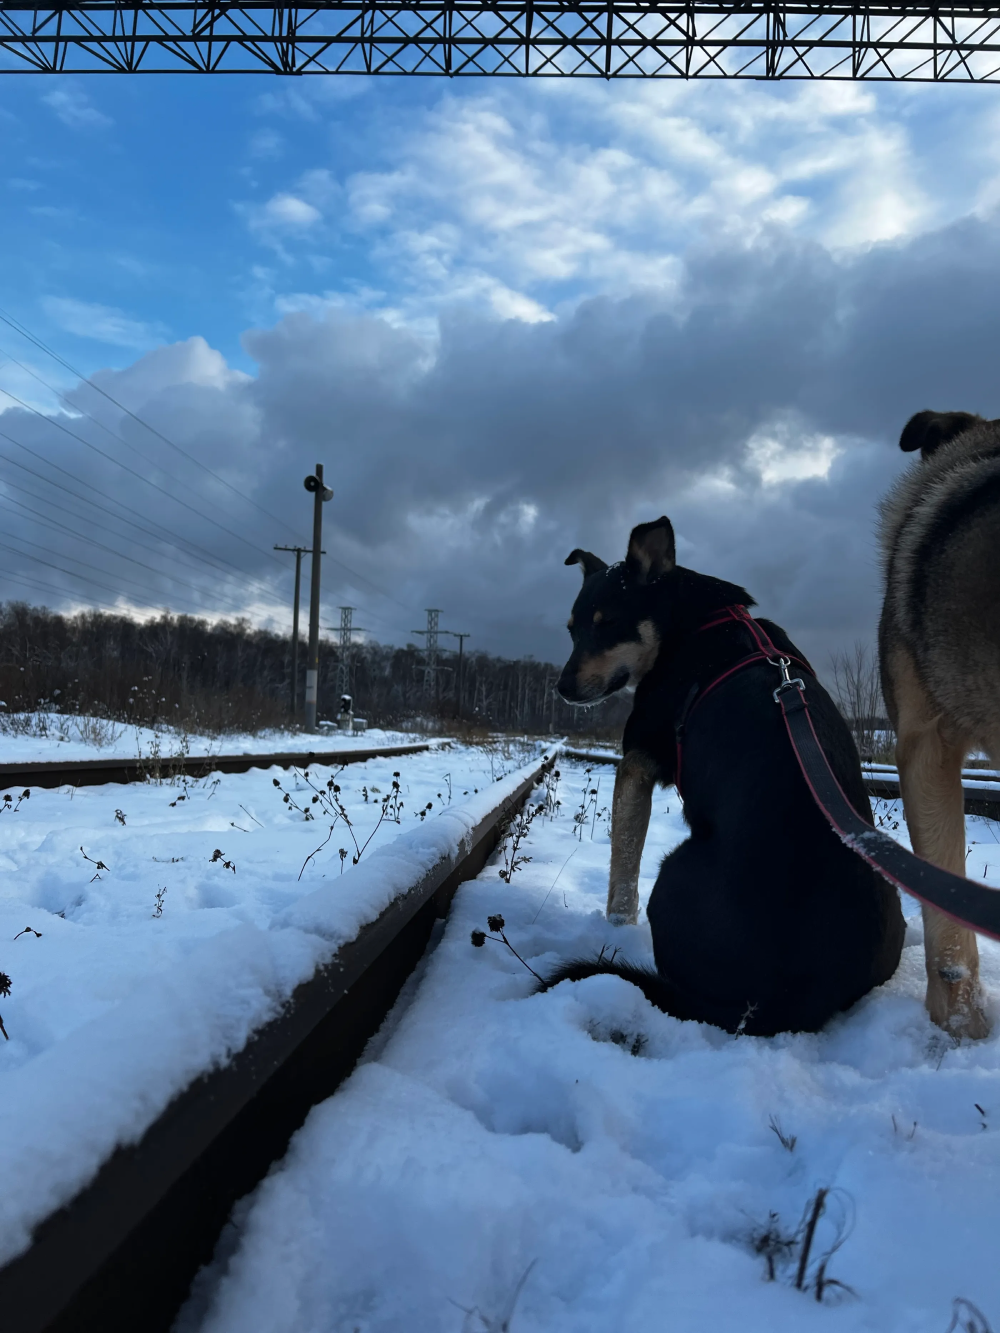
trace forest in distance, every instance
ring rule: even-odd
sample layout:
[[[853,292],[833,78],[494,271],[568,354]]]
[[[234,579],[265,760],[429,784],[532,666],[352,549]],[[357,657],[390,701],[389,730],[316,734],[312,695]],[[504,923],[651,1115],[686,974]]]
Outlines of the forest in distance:
[[[191,616],[166,614],[143,621],[95,610],[66,615],[19,601],[0,603],[0,696],[7,716],[42,711],[97,716],[149,726],[174,726],[197,733],[252,732],[290,724],[291,636],[253,627],[246,619],[212,622]],[[481,651],[464,652],[460,701],[457,654],[441,651],[437,672],[428,679],[424,650],[414,645],[398,647],[368,641],[350,649],[347,672],[356,715],[365,717],[371,727],[455,730],[455,725],[534,734],[570,734],[617,742],[632,701],[622,696],[585,709],[566,705],[555,689],[561,667],[529,658],[510,660]],[[333,719],[339,705],[340,645],[320,640],[319,717]],[[298,652],[300,710],[305,668],[305,640]]]

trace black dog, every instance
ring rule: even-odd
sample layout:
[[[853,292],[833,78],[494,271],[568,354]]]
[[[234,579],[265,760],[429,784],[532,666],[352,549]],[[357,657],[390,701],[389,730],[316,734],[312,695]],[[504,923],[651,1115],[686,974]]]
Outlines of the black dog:
[[[760,651],[776,648],[803,680],[816,732],[847,797],[868,823],[870,810],[852,737],[838,710],[794,645],[778,626],[746,615],[754,600],[742,588],[675,565],[673,528],[666,517],[633,529],[625,562],[611,567],[588,552],[574,551],[566,563],[580,563],[585,578],[569,622],[574,648],[558,685],[570,703],[591,703],[629,685],[636,687],[634,707],[626,725],[614,796],[608,916],[619,923],[637,920],[639,867],[654,786],[679,784],[691,835],[664,860],[647,907],[657,971],[603,960],[568,964],[546,984],[612,971],[637,984],[653,1003],[670,1014],[752,1034],[815,1030],[892,975],[900,957],[904,926],[896,891],[839,841],[813,802],[798,767],[773,693],[782,676]]]

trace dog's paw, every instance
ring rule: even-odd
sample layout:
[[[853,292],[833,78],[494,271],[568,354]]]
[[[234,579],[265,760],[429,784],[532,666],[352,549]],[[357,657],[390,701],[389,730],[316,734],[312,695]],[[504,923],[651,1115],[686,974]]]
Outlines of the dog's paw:
[[[610,924],[614,926],[635,925],[637,922],[637,913],[632,913],[613,911],[608,911],[607,918]]]
[[[926,1007],[932,1021],[955,1040],[982,1040],[990,1035],[991,1027],[985,1012],[978,983],[974,978],[966,975],[954,980],[940,976],[928,985]]]

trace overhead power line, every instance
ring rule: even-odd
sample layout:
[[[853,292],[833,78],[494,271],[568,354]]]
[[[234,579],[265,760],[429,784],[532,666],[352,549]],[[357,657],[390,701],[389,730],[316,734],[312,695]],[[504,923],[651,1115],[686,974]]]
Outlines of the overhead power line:
[[[183,499],[172,495],[162,486],[95,445],[54,418],[49,416],[5,389],[0,388],[0,392],[26,410],[73,439],[138,480],[217,528],[231,537],[280,564],[270,551],[258,546],[241,534],[229,529],[210,514],[205,513]]]
[[[240,498],[291,532],[295,531],[286,521],[273,514],[183,448],[100,386],[94,383],[19,320],[0,308],[0,321],[67,370],[85,385],[101,396],[188,461],[194,464]],[[254,543],[138,471],[8,390],[0,389],[13,403],[85,446],[112,464],[234,539],[280,564],[273,553]],[[85,417],[147,464],[153,463],[142,451],[91,413],[69,401],[66,394],[31,367],[20,361],[4,348],[1,352],[15,365],[42,384],[72,411]],[[405,604],[367,575],[360,572],[335,556],[328,556],[329,560],[351,578],[401,609],[410,611]],[[22,442],[0,431],[0,436],[41,461],[114,504],[121,504],[111,496],[45,459],[38,452]],[[176,550],[178,542],[199,552],[202,558],[219,567],[217,561],[202,547],[158,524],[146,523],[141,530],[155,527]],[[255,578],[251,578],[222,557],[217,558],[243,580],[266,589],[268,597],[272,595],[271,589]],[[180,478],[171,476],[170,480],[177,486],[190,489]],[[23,469],[49,484],[54,483],[29,469]],[[19,467],[23,466],[1,454],[1,458]],[[130,521],[117,515],[122,522]]]
[[[0,482],[5,491],[16,491],[46,505],[50,509],[84,522],[92,518],[89,510],[98,510],[117,523],[133,529],[139,533],[148,541],[150,534],[149,527],[117,514],[112,510],[91,501],[83,501],[88,507],[88,512],[83,513],[55,501],[48,495],[43,496],[0,473]],[[172,559],[202,572],[207,562],[204,558],[190,555],[167,538],[156,538],[172,551]],[[29,472],[35,478],[41,475],[0,453],[0,461]],[[131,540],[126,533],[111,529],[110,533],[126,541]],[[230,577],[221,566],[213,566],[226,577]],[[7,499],[15,503],[21,503],[8,494]],[[106,520],[102,520],[102,526],[110,528]],[[56,486],[60,484],[50,481],[47,485]],[[58,487],[65,492],[69,488]],[[123,557],[133,559],[132,554]],[[257,581],[250,579],[251,585]],[[261,583],[262,589],[268,586]]]
[[[81,384],[85,384],[95,392],[99,394],[191,463],[213,478],[267,517],[280,524],[290,532],[296,531],[285,521],[273,514],[180,446],[74,367],[23,324],[0,309],[0,319],[27,340],[77,377]]]
[[[219,592],[216,587],[198,586],[163,569],[158,569],[138,559],[130,552],[124,552],[108,546],[89,535],[53,521],[43,514],[13,497],[0,494],[0,505],[14,506],[32,515],[37,522],[61,535],[68,534],[80,541],[110,554],[118,560],[127,560],[130,566],[147,570],[155,576],[189,589],[203,598],[209,593],[213,599],[220,599],[237,611],[244,610],[244,606],[227,595]],[[22,535],[13,534],[18,540],[27,541]],[[113,573],[104,569],[103,573]]]
[[[189,539],[179,538],[167,528],[147,518],[139,530],[159,532],[172,544],[179,540],[197,552],[210,564],[229,576],[234,573],[246,582],[246,573],[221,557],[217,557]],[[35,450],[1,430],[0,437],[19,448],[47,467],[62,474],[79,485],[123,509],[124,505],[82,478],[43,457]],[[0,458],[38,478],[48,486],[55,486],[76,497],[79,493],[1,453]],[[106,508],[98,503],[92,507],[100,509]],[[253,582],[261,583],[254,578]]]
[[[1,310],[0,319],[79,378],[81,382],[100,394],[117,407],[174,448],[185,457],[203,467],[204,470],[243,499],[280,523],[289,531],[295,531],[287,522],[272,515],[216,473],[175,444],[100,387],[87,379],[68,362],[24,326]],[[128,472],[151,485],[155,484],[101,450],[56,421],[8,391],[0,388],[1,391],[22,407],[69,434]],[[332,556],[328,558],[351,577],[366,585],[379,595],[392,602],[403,610],[410,610],[404,604],[368,576],[354,569],[338,558]],[[90,413],[71,404],[72,410],[78,411],[115,439],[122,443],[146,462],[151,462],[145,455],[119,434],[113,431]],[[10,361],[31,375],[58,397],[61,402],[67,402],[66,395],[31,368],[25,365],[4,349],[0,348]],[[168,497],[190,509],[194,507],[163,490]],[[255,550],[268,554],[263,548],[247,542]],[[214,520],[208,520],[214,522],[230,535],[237,536]],[[163,487],[156,487],[162,491]],[[200,514],[198,510],[193,511]]]

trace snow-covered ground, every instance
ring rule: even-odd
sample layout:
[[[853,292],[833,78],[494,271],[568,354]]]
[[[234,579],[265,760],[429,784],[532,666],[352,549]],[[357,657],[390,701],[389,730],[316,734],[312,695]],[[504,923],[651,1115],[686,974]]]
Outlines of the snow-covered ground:
[[[443,855],[458,849],[469,830],[520,780],[512,775],[539,747],[527,745],[456,746],[345,767],[330,790],[335,770],[317,766],[306,775],[274,768],[188,781],[33,790],[29,798],[0,805],[0,969],[11,981],[9,997],[0,980],[0,1013],[9,1039],[0,1043],[0,1263],[25,1246],[31,1225],[83,1186],[116,1144],[135,1141],[181,1087],[243,1045],[249,1032],[273,1015],[295,986]],[[351,828],[335,807],[341,801]]]
[[[1000,1039],[955,1048],[925,1017],[920,915],[909,900],[907,946],[897,976],[819,1034],[746,1039],[654,1011],[634,987],[608,976],[532,995],[535,979],[501,941],[474,948],[469,936],[501,912],[508,938],[533,969],[615,946],[637,960],[651,956],[646,925],[614,930],[603,917],[609,845],[605,828],[613,771],[599,768],[600,792],[586,811],[581,767],[562,762],[561,814],[551,822],[535,821],[525,850],[533,859],[504,884],[493,865],[459,891],[442,937],[351,1078],[310,1116],[285,1159],[242,1205],[177,1327],[184,1333],[476,1333],[512,1328],[513,1333],[809,1333],[943,1333],[987,1326],[951,1323],[955,1298],[971,1301],[1000,1329],[1000,1267],[995,1259],[1000,1207]],[[649,893],[660,856],[685,835],[676,797],[658,793],[643,865],[643,889]],[[969,873],[1000,884],[998,827],[969,819]],[[800,1291],[793,1285],[803,1245],[801,1222],[822,1187],[831,1191],[818,1222]],[[983,973],[995,1023],[1000,995],[1000,947],[983,940]],[[893,827],[899,810],[880,801],[877,813]],[[831,1284],[815,1299],[817,1276]]]
[[[272,730],[253,734],[231,733],[210,736],[173,729],[130,726],[97,718],[49,713],[0,717],[0,763],[56,762],[105,758],[139,758],[257,753],[327,751],[419,742],[424,738],[410,734],[374,728],[354,735],[329,726],[319,736],[299,730]]]

